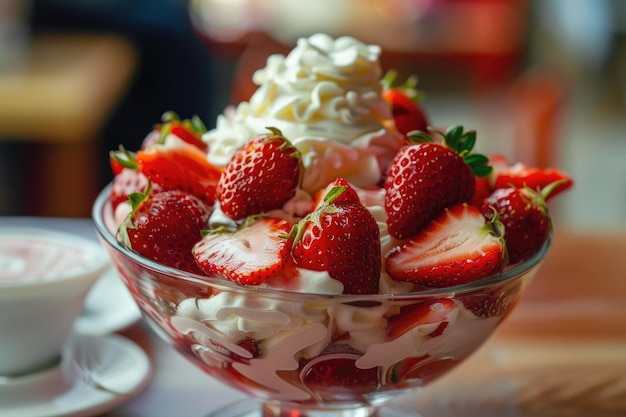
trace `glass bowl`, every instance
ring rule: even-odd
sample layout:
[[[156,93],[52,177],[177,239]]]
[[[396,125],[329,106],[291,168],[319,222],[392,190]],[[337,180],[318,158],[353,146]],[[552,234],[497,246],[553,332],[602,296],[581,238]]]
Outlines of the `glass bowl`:
[[[443,375],[467,358],[484,343],[515,306],[522,292],[549,249],[549,240],[533,257],[497,275],[465,285],[400,294],[386,294],[362,296],[309,294],[241,286],[220,278],[195,275],[157,263],[125,248],[117,242],[112,224],[112,210],[108,202],[109,186],[99,193],[93,208],[93,218],[102,243],[151,327],[171,346],[208,374],[256,399],[250,406],[236,405],[211,415],[218,417],[355,416],[364,417],[392,415],[386,405],[397,397],[420,389]]]

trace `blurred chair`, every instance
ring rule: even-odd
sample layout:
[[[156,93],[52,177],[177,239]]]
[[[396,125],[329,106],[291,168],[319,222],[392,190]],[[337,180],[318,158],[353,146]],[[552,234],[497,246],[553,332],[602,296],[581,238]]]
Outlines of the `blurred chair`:
[[[570,83],[566,75],[555,70],[547,68],[533,68],[525,72],[516,79],[508,93],[507,99],[511,117],[513,136],[513,159],[531,165],[542,167],[555,166],[558,162],[564,128],[565,113],[570,101]]]
[[[95,195],[100,187],[99,166],[100,155],[106,154],[99,140],[100,131],[125,93],[134,73],[137,53],[129,42],[120,37],[108,35],[49,34],[34,36],[26,67],[22,73],[0,73],[0,139],[25,144],[24,166],[15,166],[15,175],[2,180],[20,180],[20,174],[25,175],[19,194],[5,197],[12,199],[24,199],[26,207],[22,215],[40,215],[64,217],[77,216],[88,217]]]

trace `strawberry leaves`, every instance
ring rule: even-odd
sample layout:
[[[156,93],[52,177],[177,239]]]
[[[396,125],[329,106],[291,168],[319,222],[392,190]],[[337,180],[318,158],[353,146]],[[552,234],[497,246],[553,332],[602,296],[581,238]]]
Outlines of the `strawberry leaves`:
[[[492,172],[492,168],[489,164],[489,158],[483,154],[471,153],[476,143],[477,138],[477,134],[475,130],[465,131],[463,126],[457,125],[452,125],[445,132],[435,129],[428,129],[443,138],[443,144],[458,153],[469,166],[476,177],[480,178],[485,177]],[[408,138],[411,142],[418,143],[423,143],[434,142],[434,139],[428,133],[420,131],[415,131],[408,134]]]

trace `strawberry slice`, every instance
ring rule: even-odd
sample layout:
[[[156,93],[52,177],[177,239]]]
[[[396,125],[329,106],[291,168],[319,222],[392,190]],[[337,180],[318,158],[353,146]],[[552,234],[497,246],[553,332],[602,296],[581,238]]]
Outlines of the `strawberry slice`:
[[[416,131],[426,131],[429,125],[429,119],[421,103],[423,96],[416,88],[418,80],[416,76],[412,76],[407,79],[403,85],[397,85],[397,73],[391,69],[385,75],[382,80],[383,89],[381,95],[384,100],[390,104],[393,118],[396,127],[399,132],[406,136],[409,132]]]
[[[402,246],[390,252],[385,261],[386,272],[393,278],[397,280],[412,281],[428,287],[445,287],[468,283],[500,272],[504,265],[504,245],[496,223],[487,223],[479,208],[466,204],[460,204],[447,209],[425,229]]]
[[[129,196],[132,206],[132,211],[118,230],[118,239],[124,246],[160,263],[186,271],[200,274],[202,273],[196,264],[191,251],[194,244],[201,239],[201,231],[207,227],[211,209],[195,196],[179,190],[165,191],[153,193],[150,184],[145,193],[134,193]]]
[[[217,183],[221,174],[221,170],[211,164],[207,160],[205,152],[173,135],[168,135],[163,143],[154,144],[137,152],[135,158],[137,169],[147,177],[155,184],[159,185],[163,190],[183,190],[196,196],[209,205],[214,205]]]
[[[302,176],[302,165],[299,152],[281,133],[278,129],[270,127],[271,133],[258,136],[239,149],[233,156],[225,168],[217,186],[217,195],[222,211],[231,218],[235,220],[281,208],[290,199],[294,196]]]
[[[419,326],[431,324],[443,323],[447,323],[448,317],[458,308],[452,299],[446,298],[439,298],[413,304],[401,308],[399,314],[393,316],[389,319],[388,330],[388,335],[392,340]],[[440,332],[440,326],[434,332]]]
[[[242,285],[257,285],[278,274],[283,270],[292,242],[287,236],[291,229],[291,225],[285,220],[267,217],[258,219],[251,218],[234,232],[230,232],[219,229],[210,230],[194,247],[193,251],[196,262],[207,274],[220,276]]]
[[[375,218],[361,203],[356,193],[344,179],[338,178],[326,195],[321,206],[295,225],[291,234],[294,238],[292,255],[296,265],[302,268],[317,271],[327,271],[331,277],[342,282],[344,294],[378,294],[380,277],[381,259],[380,234]]]

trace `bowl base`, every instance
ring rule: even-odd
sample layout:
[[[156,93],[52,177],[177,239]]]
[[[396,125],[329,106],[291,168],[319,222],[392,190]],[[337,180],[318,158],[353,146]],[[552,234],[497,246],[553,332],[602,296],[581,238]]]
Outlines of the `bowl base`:
[[[263,403],[251,400],[236,403],[227,406],[209,414],[205,417],[286,417],[286,414],[282,413],[276,414],[275,412],[264,410]],[[290,410],[288,414],[291,417],[329,417],[333,416],[340,417],[365,417],[362,412],[355,410],[348,410],[329,412],[316,412],[304,411],[299,413],[295,410]],[[386,406],[374,411],[367,417],[421,417],[420,414],[405,411]]]

